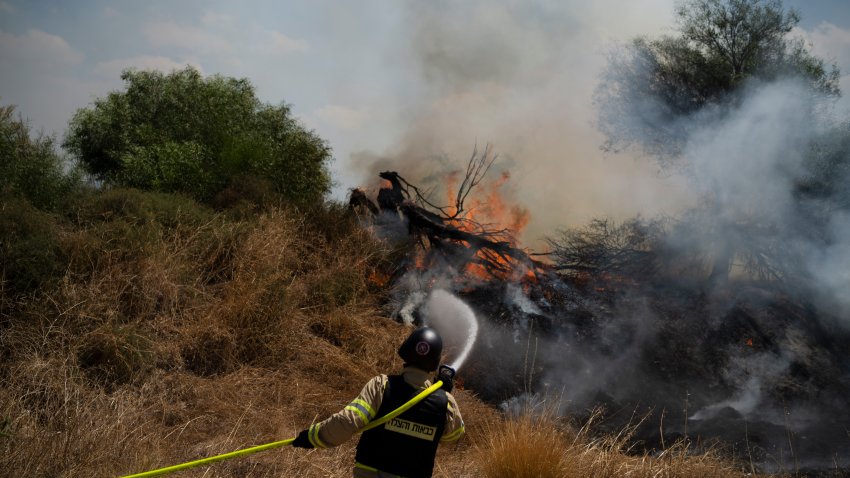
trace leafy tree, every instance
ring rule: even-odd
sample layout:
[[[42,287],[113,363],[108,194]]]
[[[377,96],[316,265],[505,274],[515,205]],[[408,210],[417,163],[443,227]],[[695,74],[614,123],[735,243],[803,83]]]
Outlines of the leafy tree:
[[[615,150],[635,144],[663,158],[676,155],[687,132],[687,124],[681,120],[709,106],[738,100],[736,94],[748,79],[770,80],[782,76],[797,76],[806,80],[814,92],[828,96],[839,96],[839,71],[834,65],[829,69],[822,60],[812,55],[800,39],[788,36],[801,17],[797,11],[784,9],[780,0],[687,0],[676,7],[679,35],[656,39],[638,38],[612,57],[597,91],[597,102],[600,107],[600,128],[607,138],[605,148]]]
[[[79,184],[79,178],[69,166],[57,155],[52,138],[42,135],[33,138],[27,123],[21,119],[15,119],[15,106],[0,107],[0,193],[24,198],[35,207],[45,210],[55,210],[65,203],[68,196]]]
[[[802,41],[791,36],[792,29],[799,23],[800,15],[796,10],[783,8],[781,0],[685,0],[677,6],[678,34],[655,39],[638,38],[613,55],[596,93],[600,114],[599,125],[606,138],[605,148],[611,150],[635,146],[657,159],[663,167],[689,164],[678,161],[682,148],[694,129],[731,108],[741,106],[748,92],[747,83],[793,77],[803,80],[813,97],[830,100],[840,95],[838,69],[811,54]],[[790,238],[806,231],[791,231],[768,217],[736,215],[733,221],[709,193],[700,213],[692,214],[690,227],[710,251],[706,256],[710,282],[723,283],[728,277],[734,260],[753,276],[773,281],[788,277],[789,261],[782,258],[791,255]],[[845,130],[816,141],[804,165],[808,170],[795,192],[800,200],[801,217],[795,219],[795,224],[824,224],[828,209],[842,202],[834,193],[842,189],[843,176],[836,173],[846,170],[846,143],[839,139]],[[813,110],[799,111],[799,115],[814,114]],[[810,227],[811,233],[817,235],[818,228]]]
[[[850,123],[843,123],[821,132],[812,141],[803,162],[803,173],[795,185],[794,192],[806,216],[813,220],[813,227],[810,228],[810,232],[817,234],[824,225],[828,223],[829,217],[839,211],[850,211],[850,190],[846,187],[850,179]]]
[[[247,184],[246,177],[258,179],[282,199],[301,204],[309,204],[320,200],[330,187],[328,164],[331,158],[330,149],[324,141],[293,118],[288,105],[273,106],[259,102],[249,81],[216,75],[204,78],[194,67],[168,73],[126,70],[122,75],[126,88],[96,100],[92,106],[78,110],[71,122],[64,146],[78,158],[87,171],[106,183],[158,191],[186,193],[201,201],[212,202],[234,183]]]

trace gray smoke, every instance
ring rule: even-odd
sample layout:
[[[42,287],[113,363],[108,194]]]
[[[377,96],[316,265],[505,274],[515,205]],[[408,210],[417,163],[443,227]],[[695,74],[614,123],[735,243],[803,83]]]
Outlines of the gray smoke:
[[[848,440],[823,425],[832,418],[846,416],[847,403],[836,390],[822,391],[823,379],[847,381],[847,364],[830,363],[813,329],[844,333],[850,329],[850,193],[844,192],[850,172],[840,169],[823,171],[825,165],[850,163],[840,138],[848,135],[845,115],[795,77],[747,84],[735,98],[686,117],[673,117],[649,95],[632,95],[630,104],[593,103],[595,87],[610,85],[618,67],[642,67],[617,61],[623,51],[604,46],[669,24],[670,2],[636,6],[619,2],[550,2],[529,10],[511,2],[467,2],[459,7],[438,1],[411,5],[409,13],[411,39],[402,56],[414,66],[411,90],[418,93],[404,120],[410,125],[393,149],[357,155],[364,176],[391,169],[443,197],[444,176],[462,168],[474,145],[492,142],[515,183],[513,199],[531,209],[532,225],[524,238],[534,240],[565,226],[584,224],[592,217],[618,218],[672,216],[663,246],[688,264],[671,272],[671,303],[664,309],[639,290],[610,303],[580,294],[565,283],[550,284],[564,301],[550,304],[545,296],[530,296],[516,283],[480,292],[468,291],[455,264],[435,264],[432,270],[411,272],[397,282],[393,310],[412,322],[432,287],[464,292],[480,321],[479,339],[463,373],[476,391],[507,404],[542,401],[547,393],[554,393],[573,414],[599,403],[664,409],[677,418],[665,423],[666,432],[726,437],[727,432],[760,431],[765,458],[787,453],[779,442],[792,434],[805,437],[812,449],[833,441],[840,450],[850,450]],[[647,118],[677,144],[660,157],[646,157],[646,151],[628,149],[617,154],[600,153],[604,138],[595,128],[595,117],[614,117],[634,142],[659,142],[644,126]],[[729,283],[696,293],[673,291],[682,270],[703,281],[721,256],[729,255]],[[769,308],[775,296],[753,284],[771,283],[817,312],[787,318]],[[810,453],[812,464],[823,466],[830,459],[804,447],[799,456]],[[615,5],[623,24],[599,22]],[[845,156],[844,161],[819,161],[820,151]],[[822,375],[804,380],[798,370],[826,370]],[[703,343],[723,333],[725,341],[715,349]],[[816,185],[825,178],[840,186],[835,191]],[[607,48],[614,67],[605,70]],[[806,324],[813,316],[824,324]],[[799,398],[785,404],[783,396]]]
[[[462,170],[475,145],[492,144],[499,157],[495,167],[511,171],[512,192],[507,190],[508,200],[532,211],[531,221],[523,237],[527,245],[539,249],[542,244],[536,242],[560,226],[581,224],[596,216],[628,217],[637,214],[675,213],[692,200],[680,177],[659,177],[656,166],[627,155],[607,155],[598,149],[603,139],[594,125],[593,91],[606,60],[604,45],[647,31],[658,30],[671,23],[672,3],[668,0],[636,3],[608,0],[597,2],[574,1],[525,3],[477,0],[463,3],[443,1],[406,3],[410,42],[398,45],[391,57],[412,72],[404,89],[410,93],[410,103],[399,116],[406,128],[394,146],[385,151],[365,151],[354,155],[352,168],[362,173],[362,184],[376,186],[376,172],[392,169],[415,183],[434,189],[434,196],[442,203],[446,173]],[[494,169],[488,176],[497,179],[500,171]]]

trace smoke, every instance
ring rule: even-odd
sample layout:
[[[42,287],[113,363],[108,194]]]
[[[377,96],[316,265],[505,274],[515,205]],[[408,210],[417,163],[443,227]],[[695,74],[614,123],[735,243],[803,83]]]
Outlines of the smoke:
[[[777,382],[786,374],[791,363],[792,357],[778,357],[772,353],[759,353],[759,354],[739,356],[730,361],[728,368],[724,371],[727,381],[733,383],[736,390],[730,398],[705,406],[688,418],[692,420],[708,420],[713,419],[727,408],[734,410],[738,415],[748,420],[761,419],[773,422],[778,425],[783,425],[781,419],[777,419],[777,415],[770,405],[765,409],[764,387]]]
[[[397,120],[406,126],[395,145],[385,151],[365,151],[353,155],[353,168],[362,172],[362,184],[375,184],[377,171],[394,170],[415,183],[433,188],[438,202],[444,202],[440,189],[448,172],[462,170],[475,145],[492,144],[499,157],[490,177],[498,178],[499,168],[510,171],[513,190],[506,199],[533,212],[523,238],[529,246],[560,226],[581,224],[596,216],[627,217],[637,214],[673,213],[693,199],[679,177],[661,177],[653,164],[636,160],[628,155],[606,155],[598,148],[603,140],[596,128],[592,94],[606,60],[605,44],[671,24],[672,7],[669,1],[641,2],[640,6],[627,2],[536,2],[534,6],[523,2],[478,0],[471,2],[414,2],[406,4],[410,41],[399,46],[392,58],[411,72],[405,88],[412,98]]]
[[[793,201],[794,180],[801,176],[805,151],[816,131],[810,92],[800,81],[784,80],[768,84],[754,84],[743,92],[744,99],[739,106],[707,118],[701,114],[690,122],[700,122],[690,127],[693,131],[686,144],[683,155],[690,168],[692,183],[704,194],[710,195],[723,218],[732,221],[753,216],[772,221],[782,221],[789,216]]]
[[[592,102],[601,75],[628,73],[627,69],[605,69],[604,45],[670,24],[670,4],[617,4],[618,17],[631,19],[620,26],[600,19],[612,2],[552,2],[530,10],[509,2],[472,2],[450,9],[441,1],[410,6],[411,43],[404,48],[417,73],[410,88],[419,95],[403,118],[408,127],[396,145],[385,152],[362,152],[357,159],[364,174],[393,169],[420,185],[439,187],[447,174],[463,167],[475,143],[492,142],[514,183],[513,199],[531,209],[532,223],[524,238],[534,240],[558,227],[585,224],[591,217],[675,216],[663,239],[665,252],[691,262],[704,288],[689,288],[668,269],[669,288],[661,290],[637,283],[627,294],[610,299],[604,291],[580,291],[556,279],[546,285],[558,300],[511,283],[468,289],[453,264],[435,264],[432,270],[407,273],[397,284],[393,310],[412,322],[425,309],[429,317],[449,316],[430,304],[427,291],[437,288],[461,292],[479,319],[478,340],[462,376],[478,394],[511,407],[521,401],[535,403],[555,392],[567,411],[577,413],[601,402],[629,415],[638,406],[669,414],[663,432],[725,438],[732,444],[754,439],[763,451],[757,462],[794,451],[817,466],[829,466],[834,451],[847,455],[848,363],[841,341],[850,329],[850,206],[847,126],[809,86],[794,77],[746,84],[735,97],[687,116],[672,116],[664,105],[636,89],[629,105]],[[613,117],[632,140],[658,144],[660,138],[644,127],[647,119],[676,144],[664,161],[675,159],[676,166],[668,177],[658,175],[659,162],[631,150],[607,156],[599,151],[604,139],[593,124],[598,115]],[[652,434],[662,427],[655,423],[641,435],[652,447]],[[724,283],[703,280],[715,274],[730,278]],[[759,287],[762,283],[775,284],[779,290]]]
[[[784,78],[769,83],[753,81],[739,95],[737,101],[717,106],[680,120],[672,129],[688,132],[684,139],[680,160],[691,188],[706,202],[682,221],[688,225],[666,238],[675,249],[704,252],[715,257],[725,251],[731,256],[730,267],[749,268],[750,274],[764,274],[767,279],[778,278],[813,295],[813,301],[825,318],[832,318],[850,330],[850,306],[846,292],[850,286],[850,240],[846,194],[839,185],[848,177],[844,169],[850,157],[845,145],[823,142],[822,138],[837,135],[847,137],[848,126],[826,112],[830,100],[813,93],[808,85],[796,78]],[[818,158],[818,152],[831,157]]]
[[[665,286],[639,284],[611,300],[585,292],[572,294],[570,306],[554,306],[537,297],[532,309],[507,286],[503,296],[514,328],[500,332],[489,326],[475,359],[496,363],[507,374],[523,373],[521,401],[535,403],[548,391],[555,391],[572,414],[601,403],[627,413],[643,406],[667,414],[662,433],[721,438],[734,446],[757,443],[756,461],[768,468],[775,457],[793,454],[810,467],[848,466],[850,443],[844,433],[850,386],[846,348],[842,344],[848,336],[850,273],[850,227],[846,188],[847,142],[848,127],[827,112],[828,100],[815,94],[798,78],[781,78],[771,82],[750,82],[736,97],[687,117],[673,119],[667,130],[678,134],[678,170],[701,201],[662,236],[661,261],[672,261],[665,253],[697,262],[698,289],[690,288],[677,271],[663,271]],[[504,394],[499,385],[483,380],[479,386]],[[534,367],[527,367],[531,336],[534,341]],[[643,430],[640,437],[653,444],[653,430]],[[655,106],[645,98],[640,106],[644,113]],[[719,269],[724,281],[705,280]],[[510,399],[504,402],[509,410],[518,400]],[[505,311],[478,314],[492,318]]]
[[[761,380],[757,377],[751,377],[743,388],[737,393],[735,397],[710,405],[701,409],[689,418],[692,420],[700,420],[711,419],[715,417],[726,408],[730,408],[743,415],[748,415],[754,410],[761,400]]]
[[[814,279],[813,289],[817,302],[826,310],[832,312],[832,316],[845,328],[850,329],[850,296],[847,292],[850,288],[850,215],[846,212],[837,212],[829,217],[827,230],[826,245],[807,249],[808,253],[806,264],[807,271]]]
[[[846,390],[850,380],[846,366],[846,352],[835,348],[827,336],[848,337],[850,309],[846,291],[850,289],[850,234],[845,187],[848,161],[848,127],[832,109],[831,100],[815,93],[803,80],[790,77],[767,82],[752,81],[726,102],[714,105],[685,117],[673,117],[649,96],[625,99],[634,102],[602,114],[620,114],[618,128],[645,144],[658,145],[660,129],[668,155],[658,158],[669,166],[671,158],[701,201],[663,238],[669,248],[681,255],[704,258],[700,276],[730,277],[729,282],[705,282],[706,292],[669,309],[707,311],[708,315],[684,319],[685,327],[664,325],[672,319],[656,306],[634,311],[622,307],[630,298],[620,300],[621,316],[601,333],[629,332],[637,322],[644,331],[642,336],[629,335],[620,345],[622,356],[600,354],[596,346],[573,355],[568,352],[561,364],[590,371],[585,374],[557,372],[562,383],[574,385],[570,398],[582,407],[608,394],[614,403],[644,403],[673,408],[680,396],[692,402],[690,432],[725,438],[730,444],[742,439],[746,422],[752,435],[758,436],[767,457],[796,451],[810,466],[827,467],[834,453],[844,457],[849,445],[840,432],[847,422],[831,425],[847,406]],[[667,368],[677,354],[659,352],[659,347],[677,346],[675,341],[686,344],[680,359],[689,362],[673,375],[684,383],[672,386],[646,367],[649,362]],[[780,293],[811,308],[801,313],[776,303]],[[790,445],[777,440],[782,433],[807,436],[807,443]],[[756,283],[766,279],[774,289],[742,288],[732,293],[734,286]],[[711,353],[694,342],[700,338],[722,347],[722,353]],[[763,348],[753,348],[753,335],[763,337]],[[692,375],[712,369],[718,377]],[[667,431],[684,430],[683,426],[666,425]],[[676,296],[668,291],[661,296],[668,302]],[[847,467],[846,460],[834,462]]]

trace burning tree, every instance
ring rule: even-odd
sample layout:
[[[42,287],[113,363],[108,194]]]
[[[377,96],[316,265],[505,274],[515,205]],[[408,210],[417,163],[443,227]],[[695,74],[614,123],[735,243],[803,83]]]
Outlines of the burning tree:
[[[426,261],[443,260],[455,265],[460,270],[484,280],[493,279],[518,279],[526,274],[531,276],[544,267],[542,263],[532,258],[530,254],[517,246],[516,232],[527,220],[527,212],[517,208],[512,211],[509,226],[476,220],[476,213],[498,201],[492,194],[483,201],[472,201],[471,192],[481,184],[497,157],[489,146],[482,152],[475,148],[467,164],[462,180],[455,191],[448,187],[451,205],[441,205],[429,197],[429,193],[416,186],[394,171],[385,171],[378,174],[384,182],[377,195],[377,205],[360,189],[353,189],[348,205],[359,213],[374,217],[382,213],[393,215],[406,222],[408,232],[427,254]],[[506,173],[494,184],[495,189],[510,177]]]

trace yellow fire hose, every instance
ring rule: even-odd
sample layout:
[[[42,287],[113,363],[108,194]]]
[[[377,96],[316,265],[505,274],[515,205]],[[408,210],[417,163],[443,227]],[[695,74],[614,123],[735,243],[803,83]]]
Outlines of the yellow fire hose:
[[[127,475],[121,478],[137,478],[157,476],[209,464],[216,462],[247,455],[284,446],[291,445],[295,438],[287,439],[223,454],[167,467],[130,475]],[[400,407],[386,415],[374,420],[358,431],[361,432],[377,427],[403,413],[420,401],[441,387],[444,383],[440,380],[418,394]]]

